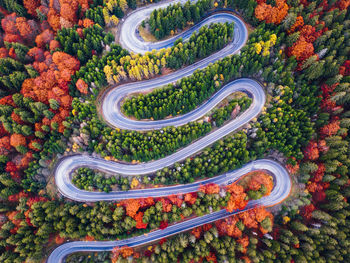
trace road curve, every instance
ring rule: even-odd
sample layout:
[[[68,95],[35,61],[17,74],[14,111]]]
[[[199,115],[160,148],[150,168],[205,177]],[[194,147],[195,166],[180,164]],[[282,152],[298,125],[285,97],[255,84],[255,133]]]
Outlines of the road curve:
[[[58,189],[64,196],[77,201],[86,202],[119,200],[129,198],[165,196],[171,194],[186,193],[196,191],[200,184],[212,182],[221,185],[227,185],[237,180],[243,175],[251,171],[264,169],[274,176],[274,188],[270,195],[254,201],[250,201],[244,210],[229,213],[224,210],[173,225],[163,230],[157,230],[145,235],[119,241],[102,241],[88,242],[84,241],[70,242],[57,247],[51,254],[47,260],[48,263],[64,262],[64,258],[69,254],[81,251],[106,251],[111,250],[116,246],[122,246],[127,245],[131,247],[141,245],[208,223],[248,210],[258,205],[271,206],[281,202],[289,195],[291,188],[291,181],[287,171],[278,163],[272,160],[264,159],[251,162],[239,169],[207,180],[190,184],[159,188],[125,191],[119,191],[107,193],[97,192],[90,192],[78,189],[71,183],[71,172],[79,167],[86,167],[126,175],[142,175],[152,173],[181,161],[215,142],[246,124],[260,113],[265,103],[265,92],[259,83],[251,79],[243,78],[227,84],[210,99],[193,111],[184,115],[165,120],[149,121],[136,121],[126,118],[120,111],[120,104],[123,98],[131,93],[148,91],[154,88],[168,84],[190,75],[197,69],[201,69],[218,60],[229,55],[239,52],[246,42],[248,34],[247,29],[243,21],[231,14],[224,13],[211,15],[193,28],[179,36],[158,43],[147,43],[140,40],[135,33],[138,26],[155,8],[160,8],[175,2],[184,2],[184,0],[174,1],[137,10],[127,17],[121,28],[120,41],[123,47],[138,53],[144,53],[149,50],[167,47],[173,43],[178,37],[188,38],[188,35],[202,26],[211,22],[223,22],[230,21],[235,23],[234,41],[220,51],[192,65],[171,74],[154,79],[119,86],[109,91],[103,96],[102,107],[102,113],[105,120],[112,126],[124,129],[137,130],[150,130],[159,129],[166,126],[179,126],[202,117],[206,113],[225,97],[237,91],[242,91],[248,94],[252,99],[252,103],[249,108],[238,117],[227,124],[188,146],[162,159],[150,162],[133,165],[107,161],[103,159],[84,155],[67,156],[61,159],[55,169],[55,178]]]
[[[186,40],[193,32],[206,25],[215,22],[215,23],[224,22],[234,23],[234,35],[233,39],[226,47],[219,51],[187,67],[165,76],[148,80],[121,85],[106,92],[103,97],[101,110],[104,120],[110,125],[121,129],[142,131],[159,129],[169,126],[180,126],[200,118],[211,109],[225,97],[229,95],[228,91],[232,88],[232,84],[227,85],[208,101],[193,111],[183,115],[167,119],[152,121],[142,121],[130,119],[121,112],[121,103],[125,97],[132,93],[143,92],[147,92],[157,87],[161,87],[193,74],[194,71],[205,68],[211,63],[230,55],[237,53],[245,45],[248,35],[247,29],[243,21],[238,17],[228,13],[214,13],[187,31],[181,34]],[[122,32],[120,40],[128,50],[140,50],[141,42],[146,48],[142,49],[144,53],[148,48],[153,49],[161,49],[169,46],[169,43],[173,43],[178,37],[175,37],[165,41],[154,43],[142,42],[133,34],[126,34],[123,32],[134,32],[135,25],[142,22],[144,16],[139,16],[139,13],[133,13],[138,15],[128,17],[121,28]],[[236,82],[235,89],[240,85],[244,85],[244,81],[248,84],[258,86],[259,84],[250,80],[249,82],[245,80]],[[143,9],[142,12],[149,13],[148,9]],[[130,41],[137,39],[134,44]],[[131,19],[132,23],[128,23]]]
[[[149,18],[151,13],[156,9],[165,8],[170,5],[179,3],[184,4],[189,0],[173,0],[168,2],[160,3],[156,3],[137,9],[126,16],[121,28],[119,41],[122,46],[126,49],[130,51],[135,53],[139,53],[143,54],[154,49],[159,50],[159,49],[171,47],[176,40],[180,38],[184,40],[189,39],[193,32],[197,30],[204,25],[207,25],[211,23],[226,22],[231,22],[232,17],[227,20],[222,16],[218,16],[207,19],[207,18],[198,23],[191,28],[175,36],[162,41],[154,42],[145,42],[138,34],[138,29],[142,22],[143,21]],[[198,0],[190,0],[192,3]],[[239,22],[244,24],[241,20]]]
[[[264,159],[251,162],[237,170],[229,172],[220,176],[203,181],[202,183],[212,182],[222,185],[230,184],[249,172],[262,169],[267,171],[274,176],[274,187],[272,191],[269,195],[257,200],[249,201],[245,209],[229,213],[225,209],[186,221],[172,225],[163,230],[157,230],[145,235],[138,236],[127,239],[116,241],[79,241],[66,243],[58,247],[52,252],[47,261],[49,263],[61,263],[68,254],[84,251],[85,252],[110,251],[117,246],[126,246],[133,247],[138,246],[170,236],[190,229],[228,217],[232,215],[246,211],[260,205],[271,206],[278,204],[288,197],[291,190],[291,181],[288,173],[283,166],[276,162],[268,159]],[[162,196],[174,193],[181,194],[196,191],[201,183],[193,183],[193,184],[155,189],[134,190],[126,192],[125,198],[132,198],[150,196]],[[107,196],[109,194],[97,193],[103,196]]]
[[[249,79],[240,79],[230,83],[223,88],[218,95],[213,97],[213,103],[216,103],[220,98],[225,97],[235,91],[243,91],[249,93],[252,98],[252,102],[249,108],[236,118],[227,124],[196,141],[191,144],[164,158],[149,162],[133,165],[107,161],[103,159],[82,155],[76,155],[62,158],[56,167],[55,173],[56,183],[59,190],[64,196],[77,201],[87,201],[91,202],[103,200],[110,200],[123,199],[126,193],[116,192],[112,192],[107,194],[90,192],[80,190],[71,183],[71,172],[80,167],[84,166],[99,170],[103,170],[123,175],[143,175],[153,173],[165,167],[168,167],[189,157],[195,153],[203,149],[231,133],[250,121],[259,114],[265,102],[265,94],[262,88],[256,81]]]

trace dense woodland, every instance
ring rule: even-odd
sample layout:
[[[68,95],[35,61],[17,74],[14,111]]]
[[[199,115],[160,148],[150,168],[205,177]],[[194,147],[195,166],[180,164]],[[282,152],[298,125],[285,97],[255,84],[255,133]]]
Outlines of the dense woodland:
[[[188,135],[193,141],[193,130],[201,136],[215,127],[219,127],[230,119],[233,112],[236,116],[240,113],[246,110],[251,104],[251,99],[245,95],[243,97],[231,100],[221,107],[213,111],[209,118],[209,122],[199,123],[192,123],[188,126],[184,126],[176,128],[167,129],[163,129],[158,133],[146,133],[144,137],[134,137],[135,133],[127,133],[122,137],[116,136],[117,134],[110,129],[102,131],[105,140],[109,141],[105,149],[101,149],[101,144],[94,148],[95,152],[101,152],[101,155],[105,155],[108,153],[115,158],[119,158],[127,160],[131,158],[136,159],[143,156],[142,160],[146,160],[149,158],[159,158],[163,152],[173,151],[178,147],[187,145]],[[73,183],[81,189],[88,190],[98,189],[102,191],[108,192],[117,187],[122,190],[127,190],[139,186],[141,178],[137,176],[131,178],[127,178],[122,176],[109,176],[103,173],[86,168],[79,168],[73,176]],[[135,144],[121,144],[117,142],[136,140],[142,141],[143,145],[133,149],[129,147]],[[144,176],[141,183],[152,184],[165,183],[164,179],[158,180],[150,180],[150,176]],[[161,146],[165,139],[168,145],[172,144],[174,148],[172,150]],[[152,147],[158,146],[151,151],[147,151],[147,147],[151,145],[146,141],[151,140]],[[169,176],[169,183],[178,181],[170,176]],[[197,129],[199,128],[205,129],[203,132]],[[119,152],[114,151],[114,148],[119,149]],[[152,134],[152,138],[146,137]],[[191,132],[192,136],[187,133]],[[94,126],[94,124],[88,124]]]
[[[92,85],[96,89],[104,87],[107,84],[117,84],[124,81],[133,80],[131,81],[146,79],[156,76],[162,73],[162,69],[168,68],[177,69],[185,65],[192,64],[199,59],[203,58],[221,49],[231,41],[233,37],[233,24],[213,24],[208,27],[202,27],[198,33],[192,35],[189,40],[183,43],[182,39],[178,39],[172,48],[164,49],[157,51],[148,52],[144,55],[134,54],[129,54],[125,49],[121,50],[119,46],[113,44],[109,47],[110,51],[106,55],[102,56],[102,60],[96,56],[91,59],[78,71],[77,71],[73,80],[80,87],[84,86],[87,87],[87,83]],[[107,34],[104,38],[108,38]],[[96,66],[99,70],[95,70]],[[84,93],[87,92],[85,88]]]
[[[174,5],[162,10],[156,10],[144,24],[159,39],[172,35],[197,22],[217,8],[235,9],[254,28],[246,45],[239,54],[227,57],[173,85],[162,87],[149,94],[124,100],[123,109],[127,114],[140,118],[160,119],[188,112],[199,106],[229,81],[243,77],[252,77],[263,83],[269,99],[261,115],[241,131],[217,142],[192,158],[146,177],[114,181],[85,168],[77,171],[75,184],[84,189],[110,191],[114,184],[125,191],[136,184],[168,184],[192,182],[201,178],[212,177],[241,166],[251,160],[282,152],[287,168],[301,186],[300,193],[274,216],[261,207],[168,239],[139,250],[116,248],[110,260],[114,262],[127,262],[130,258],[136,262],[283,262],[349,262],[350,213],[347,199],[349,195],[349,140],[348,129],[350,125],[349,60],[349,0],[238,0],[222,0]],[[191,123],[181,127],[143,133],[116,130],[108,127],[98,116],[96,104],[98,93],[109,85],[151,78],[193,63],[224,47],[234,37],[232,25],[216,24],[203,29],[188,42],[178,41],[171,49],[149,52],[144,55],[130,54],[114,42],[114,36],[106,30],[116,26],[124,15],[137,6],[136,0],[82,0],[18,1],[0,0],[0,173],[0,261],[7,263],[42,260],[45,247],[61,243],[68,239],[96,240],[122,238],[160,228],[194,214],[198,216],[223,208],[230,209],[243,208],[247,201],[268,194],[271,183],[251,181],[244,187],[236,185],[223,191],[227,194],[221,197],[221,187],[211,185],[187,196],[123,201],[119,205],[112,203],[81,204],[61,199],[46,185],[55,160],[64,154],[82,151],[96,153],[109,160],[147,161],[164,157],[230,120],[232,111],[239,105],[242,111],[249,106],[250,100],[235,101],[211,113],[208,121]],[[153,1],[139,1],[140,6]]]
[[[3,259],[16,261],[28,258],[39,259],[43,257],[42,245],[49,241],[51,233],[57,233],[56,242],[61,242],[66,238],[73,239],[77,238],[89,240],[97,240],[125,238],[131,235],[138,235],[156,228],[164,229],[170,224],[194,215],[199,216],[222,209],[232,212],[237,209],[243,209],[251,198],[259,195],[269,195],[274,183],[269,175],[262,173],[249,179],[255,183],[249,183],[247,188],[237,184],[233,184],[223,188],[213,184],[201,186],[198,192],[177,196],[171,196],[164,198],[150,198],[125,200],[118,203],[111,203],[101,202],[91,206],[69,203],[64,204],[57,201],[51,201],[44,197],[27,197],[26,202],[21,202],[19,209],[8,214],[10,220],[1,227],[1,236],[10,245],[15,245],[22,248],[17,255],[8,251],[0,255]],[[271,220],[269,224],[262,224],[263,229],[271,227]],[[22,219],[27,223],[26,227],[21,226]],[[33,233],[32,228],[37,228],[37,233]],[[258,192],[254,195],[250,192]],[[16,229],[15,235],[12,229]]]
[[[234,55],[211,65],[204,69],[196,71],[193,75],[182,79],[178,83],[169,85],[165,88],[161,89],[157,89],[152,92],[145,95],[142,94],[137,97],[126,100],[123,104],[123,108],[126,114],[135,116],[137,118],[147,118],[162,119],[169,115],[176,115],[186,113],[192,110],[209,98],[225,84],[234,79],[243,76],[253,69],[241,61],[239,55]],[[259,57],[263,60],[265,59],[257,54],[249,55],[251,49],[248,48],[243,51],[241,56],[252,61]],[[258,71],[263,66],[255,62]],[[248,43],[248,47],[252,47],[255,45]]]
[[[187,26],[199,22],[202,17],[211,9],[214,7],[214,2],[209,0],[201,0],[192,5],[189,1],[183,5],[179,4],[181,3],[171,5],[164,9],[157,9],[152,12],[148,21],[147,22],[150,27],[150,32],[158,39],[162,38],[169,35],[169,34],[174,35],[177,30],[182,30]]]

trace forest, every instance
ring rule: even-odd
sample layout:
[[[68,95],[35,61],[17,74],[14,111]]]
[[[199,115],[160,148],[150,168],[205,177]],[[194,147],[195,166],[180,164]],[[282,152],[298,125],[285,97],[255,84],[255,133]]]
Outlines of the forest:
[[[243,209],[251,198],[258,194],[268,195],[272,188],[273,183],[269,175],[262,173],[258,177],[249,179],[255,181],[254,188],[245,188],[238,184],[233,184],[223,188],[214,184],[209,184],[200,188],[198,192],[185,194],[184,196],[170,196],[166,198],[148,198],[124,200],[118,203],[111,203],[101,202],[92,207],[85,204],[61,203],[55,200],[49,200],[44,197],[27,197],[27,201],[22,203],[20,211],[14,211],[9,214],[9,220],[2,226],[1,234],[8,244],[22,247],[18,257],[9,251],[2,254],[2,257],[11,260],[30,258],[39,259],[43,256],[41,245],[49,241],[51,233],[59,233],[56,237],[56,243],[67,238],[73,239],[78,238],[88,240],[97,240],[125,238],[131,234],[138,235],[156,228],[166,228],[170,224],[194,215],[200,216],[210,212],[225,209],[230,212],[236,209]],[[271,224],[264,223],[261,227],[271,228]],[[27,226],[21,227],[22,219],[26,222]],[[32,233],[31,228],[36,228],[38,232]],[[1,182],[6,181],[3,176]],[[14,233],[13,229],[17,229]]]
[[[206,0],[200,0],[194,4],[190,4],[190,2],[186,2],[184,5],[178,4],[171,5],[164,9],[156,9],[152,12],[148,21],[147,22],[150,27],[150,31],[157,39],[161,39],[169,35],[169,34],[173,35],[178,31],[176,30],[181,30],[187,26],[199,22],[206,12],[214,7],[214,2]]]
[[[330,262],[349,262],[350,211],[347,200],[350,196],[349,183],[350,72],[349,47],[350,29],[349,0],[200,0],[196,3],[172,4],[165,8],[155,9],[141,25],[158,40],[179,34],[215,12],[223,11],[240,15],[249,26],[249,38],[239,53],[228,56],[174,83],[160,87],[147,94],[133,94],[122,101],[122,112],[130,118],[158,120],[191,112],[204,103],[229,82],[243,77],[252,78],[262,83],[268,98],[261,114],[244,127],[183,161],[146,176],[124,177],[82,167],[73,172],[72,181],[80,189],[105,192],[190,183],[205,178],[210,178],[241,167],[250,161],[262,158],[276,158],[285,165],[295,183],[295,193],[277,209],[258,207],[211,224],[207,224],[140,248],[116,247],[111,254],[71,255],[67,262],[76,262],[78,256],[84,262],[279,262],[283,263]],[[197,62],[222,49],[235,39],[233,24],[215,23],[203,28],[186,41],[180,39],[170,48],[138,54],[130,52],[117,41],[114,30],[132,10],[159,1],[113,0],[48,0],[0,0],[0,261],[5,263],[22,262],[40,262],[57,246],[69,240],[115,240],[143,234],[156,229],[164,229],[177,222],[223,209],[231,212],[245,207],[248,201],[268,196],[273,186],[271,178],[261,171],[244,181],[225,187],[211,184],[202,186],[197,192],[176,196],[124,200],[119,202],[80,203],[66,199],[59,194],[53,182],[53,169],[61,157],[83,153],[98,156],[107,160],[134,164],[163,158],[226,124],[251,107],[252,101],[248,96],[229,99],[200,120],[181,126],[143,132],[116,129],[108,126],[99,115],[100,95],[111,87],[167,75]]]

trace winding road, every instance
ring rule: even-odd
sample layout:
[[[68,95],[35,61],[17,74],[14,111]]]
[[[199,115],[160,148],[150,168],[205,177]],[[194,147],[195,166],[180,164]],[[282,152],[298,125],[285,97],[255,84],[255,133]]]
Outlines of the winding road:
[[[274,177],[274,188],[269,196],[264,197],[258,200],[250,201],[245,209],[231,213],[223,210],[172,225],[163,230],[157,230],[148,234],[118,241],[98,241],[90,242],[84,241],[68,242],[56,248],[47,259],[48,263],[64,262],[64,258],[69,254],[76,252],[101,251],[111,250],[116,246],[127,246],[132,247],[142,245],[208,223],[248,210],[258,205],[273,206],[285,200],[289,195],[292,184],[288,173],[283,166],[276,162],[268,159],[264,159],[251,162],[241,168],[210,179],[190,184],[158,188],[126,191],[117,191],[108,193],[98,192],[91,192],[78,189],[71,181],[71,172],[81,166],[124,175],[143,175],[153,173],[163,168],[183,160],[197,152],[200,151],[246,124],[260,113],[265,103],[265,94],[261,85],[254,80],[246,78],[238,79],[227,84],[210,99],[193,111],[183,115],[164,120],[150,121],[139,121],[129,119],[121,113],[120,108],[121,101],[129,94],[137,92],[144,92],[173,82],[190,75],[197,69],[201,69],[222,58],[238,52],[245,45],[248,35],[247,29],[243,21],[234,15],[226,13],[217,13],[210,16],[197,25],[178,36],[167,40],[155,43],[147,43],[139,39],[135,32],[138,26],[154,9],[164,7],[175,2],[185,2],[181,0],[159,5],[155,4],[132,12],[125,20],[121,28],[120,42],[123,47],[138,53],[144,53],[150,50],[168,47],[179,37],[186,39],[202,26],[214,22],[235,22],[234,40],[222,50],[192,65],[168,75],[154,79],[118,86],[106,92],[103,97],[102,106],[102,113],[104,118],[111,126],[125,129],[141,131],[159,129],[168,126],[180,126],[192,121],[199,119],[226,97],[234,92],[241,91],[247,93],[252,99],[252,103],[248,109],[232,121],[186,147],[162,159],[134,165],[114,162],[85,155],[78,155],[68,156],[61,159],[55,169],[55,178],[58,189],[65,196],[73,200],[84,202],[107,201],[131,198],[166,196],[172,194],[182,194],[196,191],[200,185],[211,182],[221,185],[231,184],[245,174],[255,170],[266,170]]]
[[[234,23],[234,39],[225,47],[221,50],[187,67],[177,71],[171,74],[149,80],[131,83],[118,86],[118,88],[111,89],[103,96],[102,105],[102,114],[104,119],[109,125],[122,129],[142,131],[160,129],[167,126],[180,126],[192,121],[199,119],[219,103],[224,98],[237,91],[243,91],[255,95],[257,102],[262,107],[265,101],[264,93],[259,84],[252,80],[247,79],[231,82],[219,91],[208,101],[193,111],[180,116],[167,119],[152,121],[142,121],[130,119],[121,112],[121,103],[124,98],[130,94],[140,92],[147,92],[155,88],[167,85],[193,74],[194,71],[205,68],[211,63],[228,56],[237,53],[245,44],[248,36],[248,32],[244,23],[240,18],[228,13],[215,13],[205,19],[200,23],[180,35],[184,40],[188,39],[191,34],[200,28],[211,23],[227,22]],[[120,38],[123,47],[131,51],[148,52],[147,48],[141,50],[142,45],[146,45],[147,42],[142,42],[137,38],[136,34],[128,34],[124,32],[134,32],[145,16],[144,13],[150,15],[149,9],[144,9],[140,10],[142,15],[136,12],[129,16],[125,21],[121,29],[122,31]],[[148,47],[152,49],[160,49],[169,46],[169,43],[173,43],[180,37],[177,36],[161,42],[153,43],[148,43]],[[156,9],[152,6],[151,10]],[[132,42],[135,41],[135,46]]]
[[[51,263],[58,262],[62,262],[67,255],[77,252],[87,252],[110,251],[117,246],[126,246],[133,247],[142,245],[188,230],[198,226],[216,221],[230,216],[239,213],[246,211],[260,205],[269,206],[273,206],[281,202],[288,197],[291,187],[291,181],[288,173],[283,166],[272,160],[264,159],[251,162],[239,169],[202,182],[203,183],[213,182],[222,185],[230,184],[237,180],[244,175],[252,171],[264,169],[273,174],[274,182],[274,187],[272,191],[269,195],[257,200],[249,201],[245,209],[229,213],[225,209],[169,226],[163,230],[157,230],[147,234],[117,241],[79,241],[66,243],[56,248],[49,257],[47,262]],[[178,194],[196,191],[201,183],[193,183],[188,185],[181,185],[172,187],[153,189],[155,191],[135,190],[129,191],[124,198],[152,196],[162,196],[174,193]],[[108,194],[102,194],[101,200],[104,200],[104,196],[108,198]]]

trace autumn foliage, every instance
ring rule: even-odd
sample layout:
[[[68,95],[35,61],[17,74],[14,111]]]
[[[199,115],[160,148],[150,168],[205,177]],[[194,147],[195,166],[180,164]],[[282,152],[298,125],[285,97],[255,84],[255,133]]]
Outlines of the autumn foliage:
[[[251,177],[248,183],[248,189],[251,190],[256,191],[260,190],[260,189],[263,185],[266,189],[265,195],[269,195],[271,192],[273,188],[273,181],[270,175],[262,171],[255,171]],[[245,176],[249,176],[249,173],[248,175]]]
[[[243,186],[236,184],[232,184],[227,187],[227,190],[231,195],[227,205],[226,209],[228,212],[232,212],[238,209],[244,209],[248,202],[247,198],[247,194],[244,191],[244,190]]]
[[[183,203],[183,199],[181,199],[177,196],[176,195],[172,195],[168,197],[170,201],[172,204],[178,206],[176,207],[181,207],[181,206]]]
[[[189,204],[189,205],[193,205],[196,201],[197,197],[197,193],[187,193],[184,198],[185,202]]]
[[[306,41],[305,37],[301,36],[293,45],[290,49],[289,47],[289,56],[295,56],[298,61],[302,61],[308,58],[314,54],[314,49],[313,44],[307,41]]]
[[[335,101],[331,99],[334,90],[338,85],[338,83],[331,85],[323,84],[321,85],[322,95],[322,99],[320,107],[321,107],[322,111],[330,113],[334,113],[333,112],[343,109],[341,105],[337,105]]]
[[[23,0],[23,4],[24,6],[27,10],[28,14],[32,15],[33,17],[37,17],[37,14],[36,9],[40,7],[41,3],[41,1],[39,0]]]
[[[298,16],[296,19],[296,22],[291,27],[288,31],[288,34],[290,34],[301,28],[304,24],[304,20],[302,16]]]
[[[272,6],[268,4],[266,4],[266,1],[258,1],[260,2],[257,6],[255,10],[255,14],[256,18],[260,20],[264,20],[267,23],[273,23],[277,25],[281,23],[281,22],[288,13],[289,6],[288,8],[288,6],[284,0],[276,0],[276,5]]]
[[[341,1],[337,1],[337,8],[338,6],[340,10],[344,10],[348,8],[350,5],[350,0],[339,0]]]
[[[319,152],[317,142],[313,141],[310,141],[306,148],[305,147],[304,154],[304,158],[311,160],[315,160],[318,159],[319,155]]]
[[[55,238],[55,243],[58,245],[62,244],[63,242],[64,244],[65,239],[59,235],[58,234]]]
[[[218,230],[220,235],[227,235],[233,237],[238,238],[242,236],[242,232],[237,226],[238,221],[239,223],[239,218],[235,216],[233,216],[226,219],[220,221],[216,223],[216,226]]]
[[[164,229],[168,227],[168,221],[162,221],[160,224],[159,228],[162,229]]]
[[[202,185],[200,186],[199,191],[200,191],[206,194],[214,194],[219,193],[220,189],[219,185],[212,183],[204,185]]]
[[[147,223],[144,223],[143,220],[143,214],[145,213],[141,212],[138,212],[135,217],[136,224],[136,228],[139,229],[145,229],[147,227]]]
[[[81,93],[86,95],[88,92],[88,86],[85,82],[85,81],[81,79],[78,79],[77,83],[76,81],[76,87]]]
[[[126,214],[131,217],[135,217],[140,207],[140,204],[138,199],[128,199],[123,201],[119,203],[124,206],[126,210]]]
[[[262,207],[256,207],[258,208],[251,209],[242,213],[233,216],[215,223],[220,235],[228,235],[237,238],[242,238],[243,232],[239,229],[238,224],[240,222],[246,227],[252,229],[260,230],[264,234],[268,232],[267,230],[262,227],[260,223],[267,218],[273,222],[273,215],[264,208]]]
[[[320,127],[318,133],[318,138],[310,141],[306,148],[304,150],[304,156],[306,160],[311,160],[316,167],[310,174],[310,178],[306,185],[306,190],[312,194],[312,203],[301,208],[300,211],[301,216],[307,221],[313,219],[312,215],[313,211],[317,210],[323,204],[327,201],[327,192],[334,178],[341,178],[341,170],[337,170],[343,166],[343,162],[331,162],[324,157],[331,148],[336,149],[336,146],[332,145],[329,140],[331,138],[337,138],[339,139],[338,143],[342,142],[342,137],[346,137],[346,132],[341,134],[337,133],[341,130],[341,122],[339,116],[334,112],[343,110],[344,105],[338,105],[331,99],[336,93],[336,89],[339,83],[337,83],[330,85],[323,83],[321,86],[322,94],[321,109],[323,113],[330,114],[330,118],[327,124]],[[339,67],[339,74],[346,74],[346,68]],[[349,185],[349,181],[347,181],[346,186],[347,188]]]
[[[54,39],[54,35],[52,31],[53,30],[47,29],[40,34],[36,36],[35,42],[39,48],[45,48],[47,44],[48,46],[53,39]]]
[[[325,137],[327,136],[331,136],[336,134],[340,128],[340,122],[337,120],[335,120],[327,124],[320,129],[320,135]]]
[[[340,74],[344,76],[349,76],[350,74],[350,60],[346,60],[340,68],[339,73]]]
[[[235,255],[240,258],[244,259],[250,242],[250,239],[243,229],[249,229],[254,231],[260,235],[264,234],[272,230],[273,222],[273,217],[271,213],[267,211],[262,207],[257,207],[246,211],[229,217],[218,221],[212,224],[206,224],[194,228],[188,233],[200,242],[202,242],[203,238],[205,239],[207,232],[215,233],[216,232],[215,236],[219,238],[219,239],[224,236],[228,236],[233,237],[239,246],[240,247],[239,252],[244,255]],[[209,252],[205,259],[209,262],[217,262],[216,256],[214,252]],[[151,244],[144,253],[145,256],[150,257],[156,251]],[[159,243],[159,245],[163,245],[165,243],[170,241],[163,238]],[[205,258],[201,258],[199,261],[200,263]],[[269,228],[267,229],[263,228],[263,225]],[[249,258],[245,257],[248,261],[244,262],[249,262]],[[265,223],[268,221],[270,223]]]
[[[312,204],[308,204],[310,205],[307,205],[301,208],[300,213],[300,214],[304,219],[309,220],[312,218],[312,212],[316,209],[314,205]]]
[[[3,155],[7,155],[11,149],[10,138],[9,136],[5,136],[1,138],[0,139],[0,154]]]
[[[53,112],[55,115],[51,120],[43,118],[42,124],[50,126],[53,121],[59,124],[58,132],[64,132],[64,127],[61,122],[67,117],[68,117],[71,106],[72,99],[69,93],[68,85],[71,80],[71,76],[79,67],[79,61],[73,57],[63,52],[56,52],[52,55],[45,51],[45,60],[42,62],[35,62],[34,67],[42,74],[34,79],[26,79],[23,83],[21,92],[25,97],[29,97],[36,101],[42,102],[48,104],[50,99],[56,100],[60,105],[59,109]]]
[[[321,36],[324,32],[328,30],[325,26],[322,30],[319,30],[317,32],[315,27],[310,25],[303,25],[303,23],[300,18],[299,23],[299,24],[294,24],[292,27],[289,31],[291,33],[295,30],[294,26],[298,27],[299,29],[300,35],[298,39],[293,45],[292,47],[288,48],[288,55],[291,56],[295,56],[298,62],[299,61],[303,61],[315,54],[314,53],[314,48],[313,44],[317,38]],[[324,22],[318,22],[317,23],[321,24]]]
[[[18,17],[15,13],[9,14],[11,15],[6,15],[4,19],[1,20],[1,25],[4,32],[4,41],[9,42],[17,42],[31,45],[34,41],[36,36],[40,31],[40,27],[37,22],[33,20],[29,20],[23,17]]]
[[[134,254],[134,253],[133,249],[127,246],[122,246],[124,247],[115,247],[112,252],[112,258],[111,256],[112,262],[112,263],[116,263],[119,257],[119,256],[123,256],[121,257],[126,258]]]
[[[15,226],[11,229],[11,234],[16,234],[20,224],[24,226],[35,227],[35,220],[32,220],[32,205],[38,202],[47,202],[46,198],[30,196],[30,191],[36,188],[34,181],[29,180],[29,189],[21,190],[23,179],[28,179],[24,173],[34,158],[38,160],[38,154],[45,146],[45,138],[54,130],[63,133],[65,129],[63,122],[70,114],[72,103],[72,98],[69,94],[69,87],[71,78],[80,67],[79,59],[65,53],[56,50],[60,48],[59,42],[54,39],[57,30],[64,26],[72,26],[82,18],[91,1],[87,0],[50,0],[46,1],[34,0],[23,0],[23,5],[29,14],[22,18],[18,13],[8,13],[0,6],[2,35],[0,35],[0,58],[8,58],[7,62],[14,67],[5,68],[8,72],[14,68],[20,74],[18,79],[10,75],[10,81],[17,87],[5,92],[6,96],[0,98],[0,104],[8,106],[6,113],[0,124],[0,154],[3,158],[3,172],[12,179],[14,184],[8,192],[7,200],[15,205],[22,198],[28,198],[25,204],[28,209],[23,213],[24,219],[15,219],[16,214],[9,214],[8,216]],[[58,235],[49,237],[58,244],[64,243],[64,238]],[[140,214],[135,219],[141,218],[137,225],[140,229],[145,227]],[[87,92],[87,84],[81,83],[80,89],[81,93]],[[83,27],[91,26],[92,20],[83,20]],[[6,1],[11,4],[14,1]],[[20,1],[16,1],[21,5]]]
[[[0,154],[14,158],[8,165],[8,169],[14,162],[19,170],[26,168],[32,159],[32,153],[42,150],[43,138],[50,130],[55,129],[62,133],[65,129],[62,123],[70,114],[72,99],[69,93],[68,86],[71,80],[71,76],[80,68],[80,63],[76,58],[63,52],[57,52],[49,53],[60,47],[59,42],[54,39],[56,31],[64,25],[74,25],[89,6],[90,0],[52,0],[48,1],[32,0],[24,0],[23,5],[30,16],[22,17],[15,13],[11,13],[1,10],[3,15],[1,22],[3,33],[1,37],[1,42],[20,43],[28,46],[29,50],[25,55],[25,62],[37,71],[38,77],[24,79],[20,92],[25,97],[31,98],[35,102],[40,102],[49,106],[49,99],[57,102],[58,108],[49,108],[47,115],[51,118],[43,117],[34,123],[29,122],[15,110],[21,109],[22,105],[16,105],[10,95],[0,99],[0,104],[13,106],[14,110],[10,113],[13,122],[22,126],[29,126],[23,134],[8,129],[9,125],[0,127]],[[12,47],[8,49],[0,47],[0,58],[9,57],[18,60],[16,50]],[[81,82],[79,87],[82,93],[87,91],[87,85]],[[91,25],[91,21],[85,19],[82,25],[87,27]],[[13,178],[19,178],[19,172],[11,171]],[[26,132],[31,135],[25,136]],[[36,132],[41,132],[37,136]]]
[[[262,171],[258,171],[253,173],[248,174],[247,186],[243,186],[239,184],[235,183],[228,186],[221,186],[212,183],[200,185],[197,192],[188,193],[183,195],[172,195],[165,197],[152,198],[152,197],[136,199],[127,199],[115,204],[118,207],[124,207],[126,215],[132,218],[136,221],[135,229],[145,229],[149,225],[143,219],[145,211],[152,206],[155,207],[163,213],[172,213],[174,206],[181,208],[185,202],[188,207],[192,207],[200,197],[199,202],[203,202],[203,195],[217,195],[224,196],[228,193],[230,194],[230,198],[226,206],[220,208],[232,212],[238,209],[244,209],[248,203],[249,199],[245,191],[259,191],[264,186],[266,195],[270,194],[273,187],[273,181],[269,175]],[[247,225],[253,226],[252,220],[258,220],[254,227],[259,227],[259,220],[263,217],[265,218],[266,213],[259,208],[255,208],[254,213],[250,212],[249,216],[244,219]],[[229,233],[233,236],[240,236],[241,231],[236,228],[231,228]],[[169,223],[168,220],[162,220],[159,224],[159,229],[163,229],[167,228]],[[200,235],[200,230],[194,230],[194,235]],[[180,216],[182,220],[186,218],[182,213]],[[259,231],[265,232],[264,228]],[[200,191],[203,194],[199,194]],[[186,215],[187,217],[192,215]]]
[[[10,145],[14,147],[23,146],[27,145],[26,144],[26,140],[25,137],[21,134],[12,134],[10,140]]]

